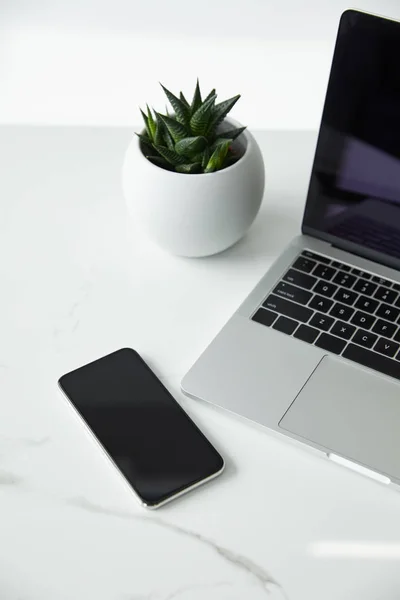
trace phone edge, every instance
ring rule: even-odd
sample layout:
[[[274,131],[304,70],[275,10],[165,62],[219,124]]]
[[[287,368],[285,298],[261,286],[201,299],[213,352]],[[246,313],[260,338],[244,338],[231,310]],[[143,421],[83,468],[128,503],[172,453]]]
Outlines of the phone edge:
[[[222,466],[219,470],[207,477],[195,483],[175,494],[164,500],[159,503],[151,505],[147,504],[140,499],[141,504],[148,509],[153,510],[157,509],[172,501],[209,482],[217,477],[222,474],[225,468],[225,460],[216,448],[212,444],[212,446],[221,458],[222,462]]]

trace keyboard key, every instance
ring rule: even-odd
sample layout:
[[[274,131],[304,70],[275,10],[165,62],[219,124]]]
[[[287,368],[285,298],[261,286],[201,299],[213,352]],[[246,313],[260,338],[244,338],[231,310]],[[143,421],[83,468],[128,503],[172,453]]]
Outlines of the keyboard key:
[[[313,295],[313,294],[283,281],[281,281],[275,288],[273,291],[274,294],[281,296],[298,303],[305,305],[309,302]]]
[[[359,276],[363,278],[368,280],[372,279],[372,274],[369,273],[364,271],[360,271]]]
[[[331,300],[318,295],[315,295],[314,297],[309,304],[310,307],[325,313],[329,311],[333,304],[333,301]]]
[[[393,290],[389,290],[388,288],[381,286],[380,286],[376,292],[375,291],[374,297],[389,304],[393,304],[397,297],[398,297],[398,293]]]
[[[375,284],[365,280],[366,279],[359,279],[355,284],[353,289],[359,292],[368,296],[372,296],[373,292],[374,293],[378,286]]]
[[[395,306],[400,307],[400,295],[399,298],[396,300],[395,305]]]
[[[387,287],[391,287],[391,282],[382,278],[377,276],[373,276],[372,279],[373,282]]]
[[[334,268],[324,265],[319,265],[314,269],[313,274],[314,275],[328,281],[331,280],[336,273],[336,271]]]
[[[308,308],[294,303],[287,300],[273,295],[271,295],[264,301],[263,306],[266,308],[292,318],[298,321],[305,322],[309,320],[313,313],[313,311]]]
[[[313,328],[306,325],[300,325],[300,326],[295,332],[292,336],[301,340],[312,344],[320,333],[317,329]]]
[[[296,271],[294,269],[290,269],[283,278],[284,280],[301,287],[306,289],[310,289],[314,286],[317,280],[314,276],[309,275],[302,272]]]
[[[366,313],[359,311],[357,311],[351,320],[351,323],[357,326],[361,326],[365,329],[370,329],[375,321],[375,317]]]
[[[273,328],[284,333],[291,335],[294,331],[298,325],[298,322],[286,317],[280,316],[276,322],[274,323]]]
[[[334,320],[334,319],[324,314],[318,313],[316,313],[311,320],[309,324],[315,327],[324,331],[329,331],[329,330],[335,321]]]
[[[294,268],[299,270],[305,273],[310,273],[316,265],[316,262],[307,258],[303,256],[300,256],[295,262],[293,265]]]
[[[336,335],[344,339],[349,340],[352,336],[356,330],[356,327],[352,326],[347,323],[339,321],[337,321],[331,330],[331,333]]]
[[[351,288],[354,284],[356,281],[356,277],[353,275],[346,273],[339,272],[335,277],[334,276],[333,282],[347,288]]]
[[[366,272],[356,268],[353,268],[351,272],[352,272],[352,274],[356,275],[365,279],[371,279],[372,275]]]
[[[361,330],[357,330],[354,336],[352,341],[365,347],[370,348],[373,346],[376,341],[378,336],[372,333],[359,329]]]
[[[391,306],[384,304],[382,304],[378,309],[376,313],[377,315],[378,316],[383,318],[392,322],[395,322],[398,317],[400,313],[400,310]]]
[[[393,289],[398,292],[400,292],[400,284],[398,283],[393,283],[392,285],[392,289]]]
[[[326,333],[322,333],[319,337],[315,343],[315,345],[323,349],[331,352],[336,354],[340,354],[346,346],[346,341],[340,339]]]
[[[332,267],[339,268],[344,271],[349,272],[350,272],[351,268],[350,266],[344,264],[337,261],[333,261],[331,264]]]
[[[387,337],[387,338],[391,338],[396,331],[397,327],[394,324],[378,319],[373,328],[372,327],[372,331],[380,335]]]
[[[392,341],[380,338],[374,347],[375,351],[390,357],[394,357],[394,356],[400,348],[399,344]]]
[[[267,326],[271,326],[277,317],[277,313],[268,310],[263,308],[261,308],[253,315],[252,320]]]
[[[355,305],[355,307],[365,311],[369,313],[374,313],[376,309],[379,305],[379,302],[370,298],[366,296],[360,296]]]
[[[355,345],[350,343],[344,351],[342,355],[343,357],[358,363],[364,366],[375,370],[386,375],[399,379],[400,379],[400,364],[391,359],[377,353]]]
[[[334,285],[334,284],[323,281],[318,281],[318,282],[315,287],[314,286],[313,292],[320,294],[327,297],[331,297],[337,291],[338,287],[338,286]]]
[[[331,260],[326,257],[319,255],[307,250],[306,250],[302,252],[302,255],[308,258],[310,258],[326,264],[330,264]]]
[[[330,311],[330,315],[331,315],[344,321],[348,321],[351,317],[355,311],[354,310],[354,309],[339,303],[335,303],[335,304]]]
[[[400,327],[394,336],[394,338],[393,339],[399,342],[400,342]]]
[[[358,296],[355,292],[346,290],[347,289],[339,289],[336,294],[335,293],[334,299],[345,304],[350,305],[354,304],[354,303]]]

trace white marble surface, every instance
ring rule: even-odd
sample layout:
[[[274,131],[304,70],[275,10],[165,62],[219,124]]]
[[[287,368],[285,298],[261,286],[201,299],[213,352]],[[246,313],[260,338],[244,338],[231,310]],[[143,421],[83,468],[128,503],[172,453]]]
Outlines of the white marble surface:
[[[400,598],[400,494],[299,449],[229,415],[182,396],[178,389],[182,375],[260,277],[287,241],[298,232],[315,140],[315,133],[258,133],[267,168],[267,191],[262,211],[248,236],[231,250],[210,259],[190,260],[168,256],[144,239],[128,219],[120,189],[120,164],[132,131],[124,129],[104,129],[2,127],[0,143],[0,600],[259,600],[394,600]],[[68,370],[125,345],[136,347],[227,459],[227,471],[217,480],[156,512],[143,510],[84,430],[57,389],[57,378]]]

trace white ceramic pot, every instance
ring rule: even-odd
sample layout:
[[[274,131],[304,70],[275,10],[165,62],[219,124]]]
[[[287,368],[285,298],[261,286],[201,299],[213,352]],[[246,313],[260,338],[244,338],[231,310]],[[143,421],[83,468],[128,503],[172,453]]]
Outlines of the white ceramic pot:
[[[244,154],[237,163],[223,170],[207,174],[181,174],[158,167],[145,158],[140,148],[139,139],[136,135],[127,149],[124,160],[122,174],[123,192],[132,218],[139,219],[150,237],[162,247],[173,254],[190,257],[199,257],[215,254],[231,246],[243,236],[253,222],[259,210],[264,190],[264,164],[259,146],[250,132],[246,129],[238,139],[244,150]],[[240,127],[240,123],[227,118],[224,123],[230,128]]]

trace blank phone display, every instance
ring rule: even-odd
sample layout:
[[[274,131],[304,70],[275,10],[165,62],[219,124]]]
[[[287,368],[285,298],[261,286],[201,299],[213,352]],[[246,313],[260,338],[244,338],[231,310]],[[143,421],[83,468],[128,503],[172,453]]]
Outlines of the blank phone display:
[[[60,386],[107,452],[146,505],[154,506],[222,470],[223,459],[136,352],[130,349],[122,349],[65,375],[60,380]]]

